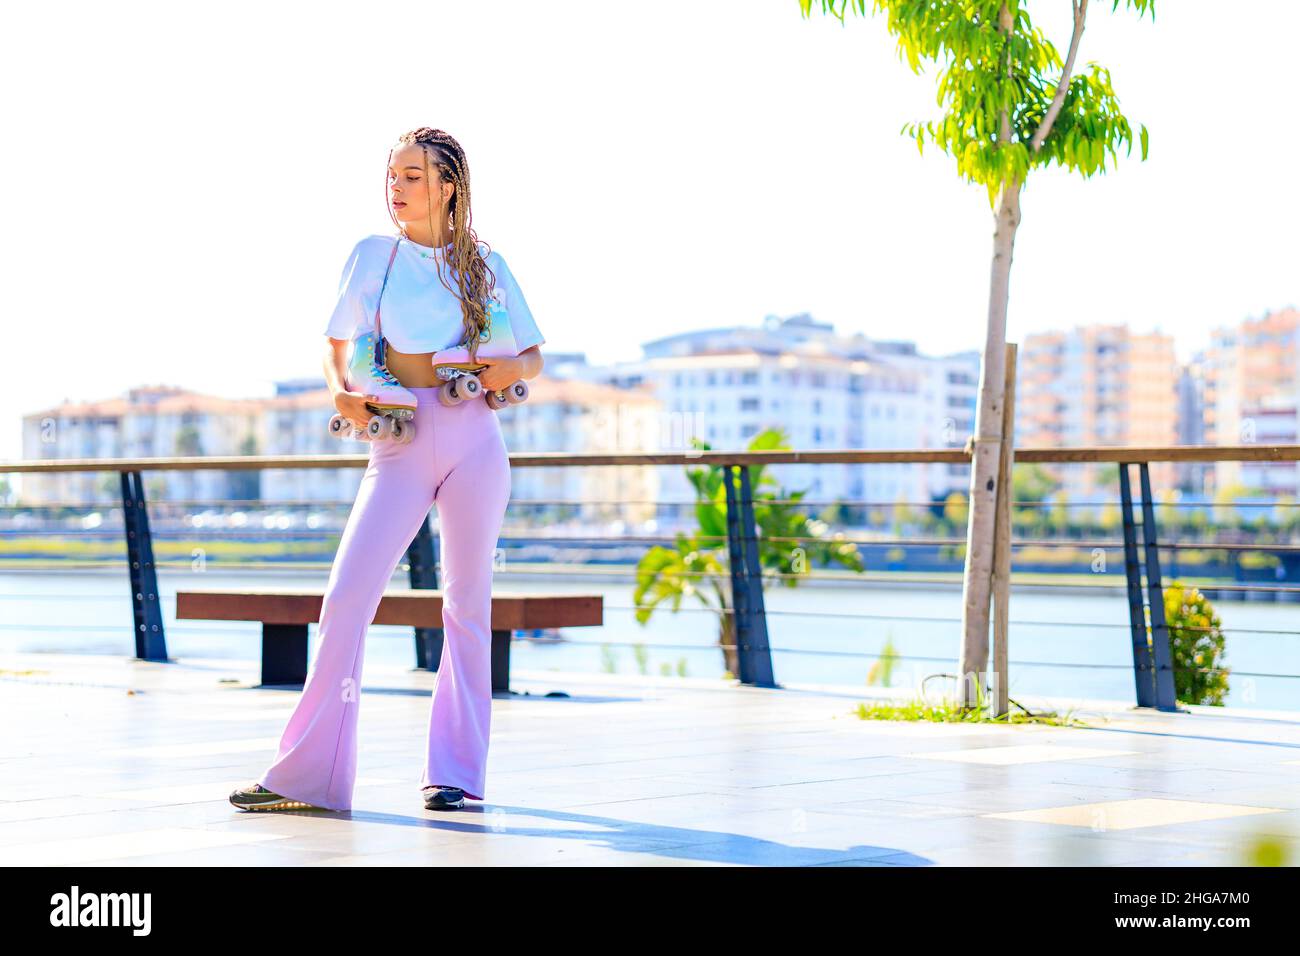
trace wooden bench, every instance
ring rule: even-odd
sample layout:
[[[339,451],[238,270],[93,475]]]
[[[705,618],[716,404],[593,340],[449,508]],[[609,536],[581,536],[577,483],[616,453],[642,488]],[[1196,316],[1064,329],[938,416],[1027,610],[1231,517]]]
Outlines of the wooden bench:
[[[180,620],[262,621],[261,685],[304,685],[308,672],[308,624],[318,623],[325,589],[286,590],[267,588],[233,588],[177,591],[176,618]],[[509,692],[509,655],[513,631],[555,627],[596,626],[603,624],[603,598],[599,595],[493,594],[490,626],[492,635],[491,666],[493,691]],[[372,624],[443,628],[441,589],[387,589],[381,600]]]

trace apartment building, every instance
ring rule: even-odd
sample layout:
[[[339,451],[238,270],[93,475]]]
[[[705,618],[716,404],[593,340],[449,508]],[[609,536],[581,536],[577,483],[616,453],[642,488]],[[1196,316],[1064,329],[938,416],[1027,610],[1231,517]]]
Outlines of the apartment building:
[[[264,400],[217,398],[170,386],[148,386],[130,389],[125,395],[99,401],[71,402],[22,416],[22,448],[25,461],[82,458],[125,458],[264,454],[268,442]],[[257,472],[218,470],[158,470],[145,473],[150,492],[170,499],[195,502],[257,499],[261,487]],[[107,472],[60,472],[23,476],[21,504],[113,502],[121,500],[120,475]]]
[[[1300,312],[1295,307],[1269,312],[1259,319],[1247,319],[1236,326],[1215,328],[1203,359],[1204,393],[1204,428],[1206,443],[1221,445],[1298,443],[1299,439],[1297,425],[1300,400],[1300,367],[1298,363],[1297,330],[1300,326]],[[1209,476],[1214,490],[1240,486],[1273,496],[1297,494],[1297,462],[1217,462]]]
[[[1062,447],[1172,445],[1178,441],[1178,372],[1172,337],[1158,332],[1138,333],[1121,324],[1080,326],[1072,330],[1028,334],[1017,351],[1015,438],[1017,446]],[[1098,500],[1115,483],[1116,465],[1048,465],[1072,501]],[[1154,490],[1172,488],[1176,477],[1172,463],[1158,463],[1149,466]]]
[[[1193,357],[1192,361],[1179,367],[1178,388],[1178,445],[1207,445],[1205,425],[1205,356],[1203,351]],[[1208,477],[1213,468],[1213,463],[1203,462],[1180,462],[1175,465],[1176,486],[1182,493],[1199,498],[1203,497],[1210,482]]]

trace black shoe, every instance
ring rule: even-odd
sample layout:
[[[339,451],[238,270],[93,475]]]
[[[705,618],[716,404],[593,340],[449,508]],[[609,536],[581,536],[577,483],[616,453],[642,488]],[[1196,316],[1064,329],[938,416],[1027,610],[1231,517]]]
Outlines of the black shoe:
[[[276,794],[265,788],[258,782],[250,786],[238,789],[232,792],[229,799],[232,804],[242,810],[305,809],[322,809],[309,804]]]
[[[425,808],[432,810],[444,810],[462,808],[465,803],[465,792],[460,788],[440,785],[422,788]]]

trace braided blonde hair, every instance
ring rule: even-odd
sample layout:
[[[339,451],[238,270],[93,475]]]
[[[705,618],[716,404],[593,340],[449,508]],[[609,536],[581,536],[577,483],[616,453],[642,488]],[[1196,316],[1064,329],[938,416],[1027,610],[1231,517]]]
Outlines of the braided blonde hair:
[[[477,348],[488,327],[487,302],[495,286],[495,278],[478,247],[479,241],[471,225],[470,173],[464,151],[454,137],[442,130],[422,127],[399,136],[396,146],[419,145],[424,156],[427,188],[429,225],[435,242],[440,233],[434,226],[433,191],[441,182],[452,182],[454,189],[448,203],[446,224],[452,236],[451,247],[446,256],[455,274],[459,289],[452,289],[443,273],[441,257],[437,261],[439,278],[447,289],[461,300],[465,334],[463,342],[468,346],[472,362],[476,359]],[[390,206],[390,217],[401,232],[401,227]]]

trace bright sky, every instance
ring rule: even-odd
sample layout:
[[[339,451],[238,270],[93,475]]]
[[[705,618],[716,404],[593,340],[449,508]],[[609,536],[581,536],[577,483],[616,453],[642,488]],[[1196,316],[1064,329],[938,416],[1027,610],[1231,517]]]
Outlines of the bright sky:
[[[0,76],[7,94],[3,197],[8,409],[0,423],[0,459],[20,457],[20,415],[64,401],[107,398],[140,384],[168,383],[226,396],[269,395],[274,379],[320,374],[323,334],[346,256],[360,236],[393,230],[383,199],[387,151],[399,133],[425,124],[450,131],[465,146],[471,164],[475,230],[509,261],[551,350],[586,350],[594,362],[638,358],[642,341],[670,333],[807,311],[847,332],[914,339],[928,353],[983,346],[993,222],[984,190],[958,179],[953,160],[899,135],[904,122],[937,117],[934,76],[915,76],[897,57],[882,16],[801,19],[797,0],[713,3],[358,2],[14,4],[0,42]],[[1300,302],[1299,125],[1294,122],[1294,40],[1300,33],[1300,4],[1254,0],[1230,8],[1213,0],[1159,0],[1156,22],[1093,0],[1079,59],[1108,65],[1125,115],[1151,129],[1151,157],[1089,180],[1052,166],[1030,178],[1014,257],[1008,336],[1102,320],[1176,333],[1180,358],[1203,345],[1210,329]],[[1068,42],[1069,3],[1031,0],[1029,10],[1064,55]]]

